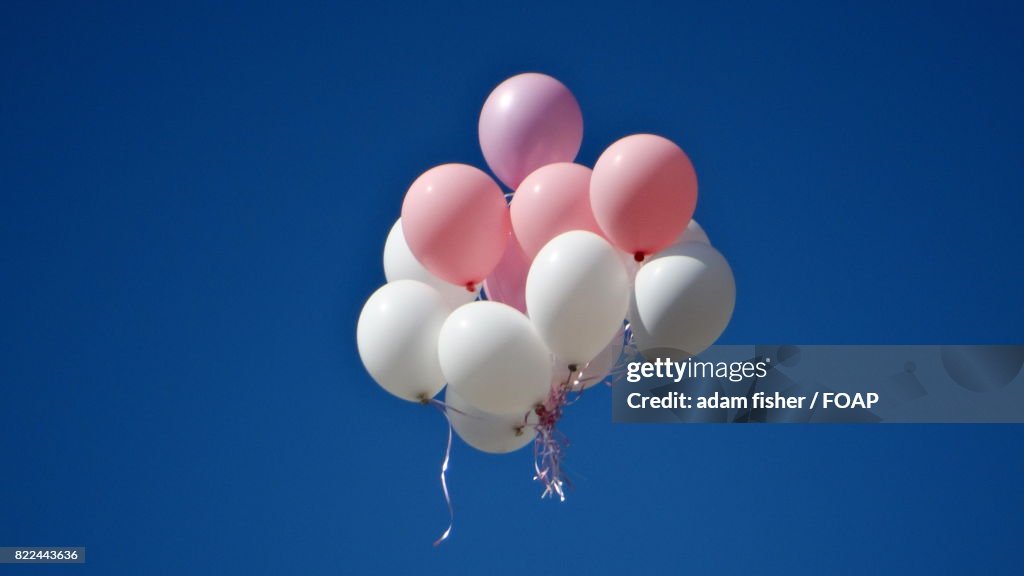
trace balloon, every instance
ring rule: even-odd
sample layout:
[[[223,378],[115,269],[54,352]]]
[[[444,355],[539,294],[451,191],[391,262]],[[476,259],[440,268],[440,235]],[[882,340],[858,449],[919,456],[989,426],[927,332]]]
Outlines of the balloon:
[[[450,315],[440,330],[437,351],[442,371],[453,391],[475,407],[489,413],[521,416],[547,399],[550,390],[551,368],[550,353],[528,319],[512,307],[497,302],[479,301],[462,306]]]
[[[692,219],[683,232],[671,246],[683,243],[690,242],[699,242],[711,245],[710,242],[704,230],[696,221]],[[634,285],[637,272],[640,267],[640,263],[635,260],[634,255],[619,251],[620,258],[626,270],[631,288]]]
[[[675,245],[659,254],[643,265],[637,275],[629,315],[632,331],[639,350],[647,358],[670,358],[676,362],[699,354],[711,346],[724,330],[730,319],[735,305],[735,281],[729,264],[715,248],[703,243],[691,242]]]
[[[509,453],[518,450],[532,442],[536,435],[536,415],[531,412],[529,420],[525,421],[523,415],[499,415],[487,413],[472,406],[449,388],[445,392],[445,402],[448,416],[457,435],[472,447],[484,452],[495,454]]]
[[[695,219],[691,219],[686,228],[673,244],[678,244],[690,242],[698,242],[711,245],[709,238],[703,228]]]
[[[617,250],[618,255],[621,263],[626,272],[628,282],[631,287],[635,281],[636,274],[640,267],[640,263],[635,260],[633,255]]]
[[[411,401],[423,402],[433,397],[441,390],[445,382],[437,356],[438,336],[450,309],[437,290],[421,282],[410,280],[400,280],[384,285],[372,294],[362,309],[357,325],[357,346],[360,357],[368,372],[381,387],[397,397]]]
[[[690,242],[697,242],[710,245],[710,242],[706,233],[696,220],[691,219],[685,230],[679,236],[672,245],[658,253],[660,255],[678,245]],[[631,287],[635,285],[635,278],[641,263],[637,262],[633,256],[620,251],[619,253],[624,267],[626,268]]]
[[[513,230],[508,241],[502,258],[483,284],[487,299],[503,303],[513,307],[526,315],[525,285],[530,263]]]
[[[402,222],[400,217],[392,227],[385,243],[383,258],[385,275],[389,282],[405,279],[420,281],[430,286],[438,291],[452,310],[475,299],[477,292],[470,292],[463,286],[458,286],[444,281],[431,274],[415,257],[409,249],[402,230]]]
[[[561,82],[549,76],[536,73],[525,73],[505,80],[491,92],[482,109],[479,121],[479,139],[486,162],[499,179],[512,189],[516,189],[527,175],[544,165],[559,162],[573,162],[582,144],[583,122],[580,108],[574,96]]]
[[[613,334],[620,328],[628,307],[629,283],[618,253],[604,238],[588,231],[570,231],[557,236],[540,251],[532,264],[527,278],[526,297],[529,316],[551,351],[568,364],[581,366],[596,356],[608,343]]]
[[[507,205],[499,187],[488,175],[476,168],[462,164],[446,164],[431,169],[419,177],[408,190],[403,204],[401,217],[406,241],[416,259],[433,274],[448,282],[474,289],[491,272],[502,256],[511,227]]]
[[[604,380],[615,366],[622,354],[624,347],[624,340],[623,327],[620,328],[601,352],[586,364],[582,365],[573,380],[573,389],[587,389]],[[556,358],[556,362],[554,367],[556,380],[564,384],[567,362]]]
[[[686,154],[672,142],[662,137],[648,134],[637,134],[620,139],[603,152],[594,167],[590,191],[591,204],[596,219],[607,238],[620,249],[635,255],[639,259],[657,252],[670,245],[685,229],[695,210],[697,198],[697,179],[693,168]]]
[[[519,241],[530,260],[552,239],[562,233],[574,230],[586,230],[604,236],[591,210],[589,193],[592,170],[582,165],[570,163],[557,163],[542,167],[530,174],[518,187],[510,205],[511,224]]]

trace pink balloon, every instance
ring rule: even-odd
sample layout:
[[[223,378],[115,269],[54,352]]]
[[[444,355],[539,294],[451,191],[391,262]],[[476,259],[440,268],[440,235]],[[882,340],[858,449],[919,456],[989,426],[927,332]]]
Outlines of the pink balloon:
[[[604,151],[595,165],[591,181],[590,198],[595,217],[607,238],[620,249],[635,255],[638,260],[669,246],[684,231],[694,212],[697,200],[697,178],[689,158],[676,144],[662,137],[648,134],[639,134],[626,137],[615,142]]]
[[[511,222],[521,246],[531,261],[546,243],[563,232],[575,230],[585,230],[604,236],[591,210],[590,199],[591,170],[583,165],[568,163],[557,163],[545,166],[531,173],[519,186],[510,205]]]
[[[525,287],[531,261],[524,252],[520,245],[514,232],[509,237],[502,259],[484,282],[483,286],[488,299],[506,304],[515,308],[524,314],[527,314],[525,294]]]
[[[401,215],[406,242],[416,259],[435,275],[449,282],[472,289],[488,275],[502,257],[511,228],[508,208],[501,189],[487,174],[476,168],[463,164],[445,164],[428,170],[415,181],[406,193]]]
[[[517,188],[525,177],[542,166],[553,163],[573,161],[580,148],[583,132],[582,112],[574,96],[561,82],[549,76],[536,73],[526,73],[507,79],[492,91],[482,109],[479,121],[479,137],[482,151],[488,165],[501,181],[513,189]]]

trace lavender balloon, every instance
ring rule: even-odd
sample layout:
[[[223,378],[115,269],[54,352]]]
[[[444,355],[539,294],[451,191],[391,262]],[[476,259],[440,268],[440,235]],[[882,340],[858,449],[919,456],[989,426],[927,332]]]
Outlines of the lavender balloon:
[[[574,96],[561,82],[547,75],[536,73],[525,73],[507,79],[494,89],[484,104],[479,121],[479,137],[483,154],[492,171],[508,188],[515,189],[532,171],[549,164],[559,162],[573,162],[580,148],[583,132],[583,122],[580,107]]]
[[[502,259],[484,282],[483,287],[488,299],[509,305],[527,315],[525,292],[526,279],[532,259],[525,254],[514,232],[509,237]]]

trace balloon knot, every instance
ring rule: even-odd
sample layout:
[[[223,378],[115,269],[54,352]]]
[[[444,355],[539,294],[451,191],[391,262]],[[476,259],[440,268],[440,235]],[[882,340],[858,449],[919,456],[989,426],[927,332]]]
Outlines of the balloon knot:
[[[472,282],[470,282],[465,285],[466,290],[471,293],[475,292],[475,284]]]
[[[569,364],[568,366],[568,370],[571,372],[576,372],[578,369],[578,365],[576,364]]]
[[[643,261],[645,257],[644,253],[639,251],[634,254],[634,260],[637,262],[643,262]]]

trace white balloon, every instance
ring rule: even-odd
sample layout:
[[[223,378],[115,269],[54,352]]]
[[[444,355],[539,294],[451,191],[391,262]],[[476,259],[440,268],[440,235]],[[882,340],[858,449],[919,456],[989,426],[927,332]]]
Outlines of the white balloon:
[[[638,273],[630,306],[630,323],[638,349],[648,358],[670,358],[677,361],[699,354],[711,346],[724,330],[730,319],[735,305],[735,281],[729,264],[719,252],[709,245],[697,241],[674,245],[659,253],[643,265]]]
[[[618,250],[616,250],[618,256],[626,272],[629,286],[631,287],[635,281],[635,277],[640,267],[640,263],[636,261],[634,256],[635,255]]]
[[[449,388],[445,392],[445,401],[448,416],[456,433],[468,444],[478,450],[489,453],[500,454],[516,451],[530,443],[536,436],[536,415],[531,412],[529,420],[520,415],[503,415],[487,413],[474,407]]]
[[[691,219],[688,225],[673,244],[679,244],[689,242],[699,242],[711,245],[710,241],[706,233],[700,224],[695,220]],[[640,267],[640,263],[635,261],[634,254],[621,251],[617,251],[624,267],[626,270],[630,286],[634,285],[636,275]]]
[[[624,340],[623,327],[621,327],[612,338],[605,348],[586,364],[580,366],[571,383],[573,390],[586,389],[591,387],[602,381],[612,370],[621,357],[624,347]],[[556,357],[553,369],[555,374],[553,381],[563,385],[568,377],[567,363]]]
[[[604,348],[621,325],[628,307],[629,293],[629,282],[618,252],[606,240],[591,232],[577,230],[564,233],[549,241],[535,257],[527,277],[526,292],[527,309],[531,320],[549,347],[557,356],[570,364],[582,365],[592,359]]]
[[[383,258],[385,276],[389,282],[405,279],[420,281],[436,289],[452,309],[474,300],[479,292],[479,287],[473,292],[468,291],[465,286],[458,286],[444,281],[430,273],[413,255],[406,242],[403,231],[400,217],[392,227],[389,233],[385,244]]]
[[[411,401],[423,401],[434,397],[441,389],[445,382],[437,356],[438,334],[451,310],[436,289],[421,282],[410,280],[399,280],[385,285],[372,294],[362,309],[357,326],[357,345],[360,357],[368,372],[381,387],[399,398]]]
[[[454,392],[479,409],[494,414],[522,415],[547,399],[550,390],[551,368],[551,355],[527,317],[508,305],[491,301],[479,301],[464,305],[453,312],[442,327],[439,335],[437,352],[442,372]]]
[[[690,242],[698,242],[711,245],[709,238],[701,225],[695,220],[691,219],[688,225],[681,235],[677,239],[673,244],[678,244]]]

